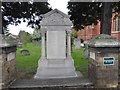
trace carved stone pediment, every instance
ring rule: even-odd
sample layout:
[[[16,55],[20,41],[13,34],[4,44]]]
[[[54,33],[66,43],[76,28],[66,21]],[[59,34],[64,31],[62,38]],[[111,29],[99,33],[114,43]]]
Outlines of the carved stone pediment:
[[[41,23],[42,26],[54,26],[52,25],[57,26],[71,26],[72,24],[72,23],[69,18],[70,17],[57,9],[56,9],[54,10],[53,10],[44,15],[42,20]]]

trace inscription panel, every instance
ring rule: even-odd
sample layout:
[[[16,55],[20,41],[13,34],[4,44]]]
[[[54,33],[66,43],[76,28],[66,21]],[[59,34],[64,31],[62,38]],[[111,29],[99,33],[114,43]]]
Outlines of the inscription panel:
[[[65,59],[66,57],[66,35],[65,31],[47,31],[47,59]]]

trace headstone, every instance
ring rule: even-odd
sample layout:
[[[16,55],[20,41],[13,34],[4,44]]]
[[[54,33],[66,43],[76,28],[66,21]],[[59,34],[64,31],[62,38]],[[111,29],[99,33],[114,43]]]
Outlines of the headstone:
[[[67,15],[60,11],[56,9],[54,10],[53,10],[44,15],[44,18],[42,19],[41,26],[42,48],[42,54],[40,59],[38,63],[38,67],[37,72],[34,78],[36,79],[51,78],[64,78],[73,77],[77,77],[74,66],[74,62],[71,56],[71,35],[71,28],[72,24],[70,20],[69,19],[68,15]]]
[[[88,59],[89,57],[89,50],[88,46],[87,41],[84,41],[84,44],[85,48],[83,54],[83,58]]]
[[[21,55],[26,56],[30,55],[29,50],[21,50]]]
[[[22,42],[18,42],[17,45],[18,48],[22,48]]]
[[[33,42],[35,46],[38,46],[39,45],[39,41],[35,39],[34,38]]]
[[[79,38],[75,38],[74,41],[75,50],[76,49],[80,49],[81,47],[81,42]]]
[[[84,52],[83,53],[83,58],[88,59],[89,55],[89,51],[88,48],[85,48]]]

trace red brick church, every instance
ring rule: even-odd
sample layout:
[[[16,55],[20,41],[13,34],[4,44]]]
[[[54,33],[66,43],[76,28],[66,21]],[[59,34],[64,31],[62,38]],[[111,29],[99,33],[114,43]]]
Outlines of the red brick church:
[[[78,39],[79,38],[83,40],[87,40],[99,34],[100,34],[100,21],[98,21],[97,25],[93,24],[91,25],[85,26],[85,28],[77,32]],[[116,37],[119,41],[120,39],[120,14],[116,13],[113,13],[112,18],[111,31],[111,36]]]

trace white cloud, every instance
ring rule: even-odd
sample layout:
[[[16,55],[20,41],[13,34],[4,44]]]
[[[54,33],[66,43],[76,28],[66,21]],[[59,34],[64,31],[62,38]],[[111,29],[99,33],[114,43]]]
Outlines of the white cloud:
[[[29,27],[27,27],[27,23],[23,22],[21,24],[17,26],[13,25],[9,25],[8,28],[10,31],[9,32],[15,35],[18,35],[20,30],[23,30],[30,33],[33,33],[33,30],[35,30]]]

